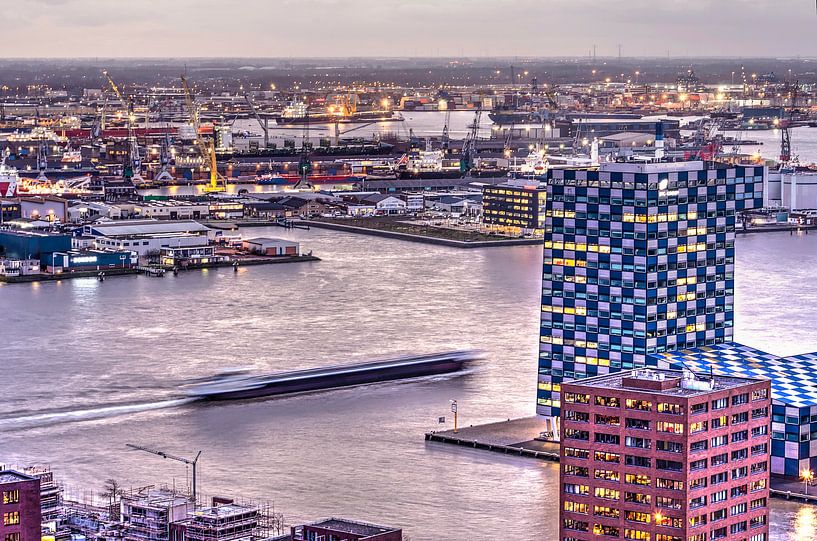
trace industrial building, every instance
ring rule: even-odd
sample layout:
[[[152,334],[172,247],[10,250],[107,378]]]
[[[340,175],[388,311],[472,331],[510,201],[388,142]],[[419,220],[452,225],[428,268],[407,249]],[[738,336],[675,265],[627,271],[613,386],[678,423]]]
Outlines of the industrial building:
[[[564,541],[588,541],[602,537],[621,539],[667,541],[683,540],[696,541],[768,541],[769,521],[769,449],[770,383],[766,379],[695,375],[691,370],[676,371],[637,369],[562,383],[562,420],[559,540]]]
[[[511,235],[534,234],[542,234],[545,221],[547,192],[545,186],[540,184],[538,180],[519,178],[505,184],[484,186],[482,201],[482,218],[484,227],[489,230]]]
[[[0,230],[0,253],[9,259],[17,260],[38,259],[42,256],[49,255],[54,252],[67,251],[72,248],[70,235],[64,234],[50,233],[34,231]]]
[[[242,240],[242,249],[254,254],[260,254],[270,256],[296,256],[300,255],[300,245],[299,243],[283,239],[264,237],[260,237],[250,239]]]
[[[547,176],[548,206],[545,219],[537,412],[549,418],[550,432],[557,438],[562,382],[646,366],[650,354],[726,343],[733,337],[734,305],[734,251],[736,213],[762,206],[765,167],[756,166],[707,165],[700,161],[673,161],[604,163],[596,169],[549,169]]]
[[[11,470],[0,470],[0,516],[2,520],[0,524],[0,538],[4,541],[40,541],[41,533],[40,481],[35,477]]]
[[[781,172],[769,172],[767,186],[764,195],[765,204],[770,207],[779,206],[792,210],[805,209],[817,209],[817,173],[792,170],[785,170]]]
[[[195,221],[141,220],[128,220],[130,221],[96,223],[83,226],[81,235],[94,237],[96,248],[101,249],[135,251],[140,257],[150,254],[159,254],[162,248],[176,248],[206,246],[215,238],[217,232]]]

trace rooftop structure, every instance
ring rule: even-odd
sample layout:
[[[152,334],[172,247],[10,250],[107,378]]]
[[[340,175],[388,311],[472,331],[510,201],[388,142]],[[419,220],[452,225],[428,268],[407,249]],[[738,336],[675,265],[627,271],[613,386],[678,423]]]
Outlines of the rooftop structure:
[[[333,539],[351,541],[402,541],[402,530],[396,528],[337,518],[331,518],[308,524],[293,527],[291,531],[291,541],[313,541],[319,539]]]
[[[767,541],[768,536],[770,384],[768,380],[653,369],[636,369],[563,383],[561,457],[560,540],[587,541],[603,536],[616,539],[716,541],[720,539],[738,541]]]
[[[804,471],[817,471],[817,353],[780,357],[738,343],[727,343],[713,346],[651,355],[648,363],[657,367],[679,369],[685,367],[691,370],[704,373],[713,372],[726,377],[749,378],[765,378],[771,380],[772,406],[771,433],[771,473],[797,477]]]

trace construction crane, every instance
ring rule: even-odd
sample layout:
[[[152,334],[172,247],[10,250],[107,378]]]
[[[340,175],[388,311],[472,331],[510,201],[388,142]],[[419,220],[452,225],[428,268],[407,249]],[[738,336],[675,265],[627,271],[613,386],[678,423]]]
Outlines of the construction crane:
[[[166,459],[170,459],[176,461],[192,466],[192,499],[195,505],[197,501],[197,463],[202,452],[199,450],[194,459],[190,459],[173,455],[165,452],[142,446],[128,443],[126,446],[132,449],[142,451],[156,455]]]
[[[128,178],[141,178],[141,160],[137,141],[133,129],[133,103],[132,99],[126,98],[107,70],[103,70],[102,74],[106,79],[119,100],[125,106],[127,115],[126,122],[128,137],[128,162],[125,167],[123,175]]]
[[[185,96],[186,104],[190,112],[192,125],[195,132],[196,141],[202,158],[209,161],[210,175],[210,180],[203,190],[208,193],[226,192],[226,184],[223,177],[218,173],[217,160],[215,150],[215,142],[211,141],[207,145],[199,132],[200,126],[200,119],[198,109],[195,103],[191,89],[185,76],[181,75],[181,80]]]

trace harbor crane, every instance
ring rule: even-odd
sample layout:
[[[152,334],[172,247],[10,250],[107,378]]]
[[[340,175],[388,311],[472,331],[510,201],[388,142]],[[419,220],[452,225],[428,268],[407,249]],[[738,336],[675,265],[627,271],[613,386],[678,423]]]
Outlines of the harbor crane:
[[[200,121],[199,112],[186,77],[182,74],[181,79],[184,92],[186,104],[190,112],[192,125],[195,132],[196,141],[202,158],[209,161],[210,175],[210,181],[205,187],[205,192],[209,193],[226,192],[226,183],[218,171],[215,149],[215,140],[211,141],[209,145],[204,142],[203,138],[199,132],[200,126]]]
[[[197,463],[202,452],[203,451],[198,451],[195,458],[191,459],[174,455],[158,450],[134,444],[127,443],[126,446],[132,449],[142,451],[156,455],[166,459],[170,459],[179,462],[192,466],[192,499],[195,505],[197,501]]]
[[[482,111],[482,108],[476,108],[475,115],[473,122],[469,127],[469,132],[463,144],[462,155],[460,162],[460,171],[469,175],[471,170],[475,166],[476,150],[476,144],[479,134],[480,123]]]
[[[126,98],[107,70],[103,70],[102,73],[117,97],[126,109],[126,122],[128,137],[128,162],[125,166],[124,177],[141,179],[141,159],[139,153],[138,143],[133,130],[133,122],[134,118],[133,109],[133,99]],[[103,126],[104,124],[104,108],[103,110]]]
[[[265,149],[269,148],[269,138],[268,117],[261,118],[249,94],[245,94],[245,100],[249,107],[250,111],[255,118],[258,123],[263,131],[264,135],[264,147]]]

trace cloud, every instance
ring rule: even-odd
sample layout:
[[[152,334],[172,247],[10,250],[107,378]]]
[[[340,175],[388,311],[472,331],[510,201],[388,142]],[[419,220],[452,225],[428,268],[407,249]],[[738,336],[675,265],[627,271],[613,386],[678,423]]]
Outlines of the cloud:
[[[120,56],[124,57],[243,56],[328,56],[499,55],[563,56],[586,55],[595,43],[600,54],[615,55],[620,43],[625,55],[672,54],[735,56],[761,56],[814,55],[817,43],[811,28],[817,20],[812,2],[804,0],[784,0],[787,9],[781,10],[779,0],[687,0],[683,2],[658,2],[650,0],[200,0],[19,0],[17,9],[5,12],[4,56]]]

